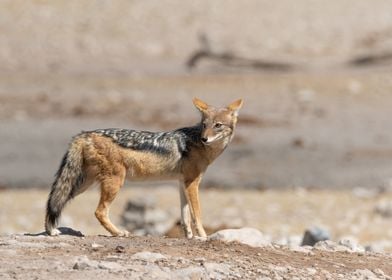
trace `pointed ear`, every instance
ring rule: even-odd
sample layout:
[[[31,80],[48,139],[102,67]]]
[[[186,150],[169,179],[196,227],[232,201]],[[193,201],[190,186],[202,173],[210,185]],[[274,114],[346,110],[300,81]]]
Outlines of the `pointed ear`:
[[[208,104],[201,100],[197,98],[194,98],[193,101],[193,103],[198,110],[202,112],[207,110],[209,106]]]
[[[239,99],[235,101],[234,102],[227,106],[227,110],[228,109],[234,112],[235,115],[238,115],[238,112],[240,108],[241,108],[243,103],[242,99]]]

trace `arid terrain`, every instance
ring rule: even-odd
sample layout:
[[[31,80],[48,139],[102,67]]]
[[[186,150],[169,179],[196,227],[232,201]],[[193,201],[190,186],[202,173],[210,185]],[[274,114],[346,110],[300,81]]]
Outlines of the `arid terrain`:
[[[392,260],[390,255],[356,253],[340,251],[328,251],[317,249],[298,251],[280,246],[271,246],[260,248],[255,248],[235,243],[226,244],[218,241],[203,241],[179,239],[145,237],[117,238],[101,236],[77,237],[64,236],[55,238],[43,237],[10,236],[0,238],[0,275],[2,279],[60,279],[76,278],[81,279],[130,279],[275,279],[391,279],[392,271],[390,264]]]
[[[0,279],[13,279],[222,279],[391,279],[392,275],[392,25],[391,0],[341,0],[253,1],[202,0],[191,3],[175,0],[156,2],[136,1],[25,1],[5,0],[0,5]],[[151,203],[157,220],[162,219],[160,236],[109,237],[93,216],[99,195],[96,186],[71,202],[64,211],[60,225],[75,230],[53,239],[42,234],[45,205],[53,176],[72,136],[83,130],[117,127],[159,131],[195,124],[200,116],[190,101],[196,96],[213,105],[225,105],[238,98],[244,98],[235,139],[221,157],[208,169],[201,187],[203,222],[211,233],[223,228],[234,229],[248,227],[258,229],[266,242],[260,247],[210,240],[187,240],[180,236],[170,237],[179,218],[179,199],[176,182],[127,183],[111,209],[112,220],[121,227],[127,227],[124,210],[129,201]],[[329,234],[330,243],[320,243],[314,247],[300,246],[305,229],[320,228]]]

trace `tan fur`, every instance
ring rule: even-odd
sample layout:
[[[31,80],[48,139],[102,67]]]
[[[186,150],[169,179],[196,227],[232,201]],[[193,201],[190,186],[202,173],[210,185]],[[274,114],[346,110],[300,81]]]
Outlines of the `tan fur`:
[[[213,108],[195,97],[194,104],[202,113],[202,121],[204,128],[201,133],[207,140],[204,145],[200,143],[192,147],[186,157],[174,152],[168,155],[147,151],[137,150],[121,147],[112,139],[94,132],[81,134],[75,138],[71,144],[69,151],[77,151],[82,160],[77,161],[82,163],[81,169],[84,176],[83,184],[73,189],[75,196],[83,192],[94,182],[99,182],[101,191],[101,196],[95,212],[96,217],[105,229],[115,236],[127,236],[128,232],[119,230],[109,219],[109,207],[127,178],[133,180],[168,179],[180,180],[181,215],[184,231],[187,238],[192,238],[191,222],[193,222],[198,236],[205,237],[206,233],[202,225],[199,195],[199,185],[203,175],[207,168],[224,150],[232,138],[237,119],[237,113],[242,104],[241,99],[224,108],[220,109]],[[61,184],[56,181],[48,201],[48,209],[57,203],[52,197],[66,192],[60,188],[67,189],[66,184],[62,182]],[[47,217],[46,228],[50,235],[58,233],[53,229],[53,225],[49,223]],[[220,128],[215,127],[217,123],[223,124]],[[72,163],[73,157],[67,160]],[[60,210],[64,206],[65,202],[60,206]],[[217,139],[210,142],[207,139]]]

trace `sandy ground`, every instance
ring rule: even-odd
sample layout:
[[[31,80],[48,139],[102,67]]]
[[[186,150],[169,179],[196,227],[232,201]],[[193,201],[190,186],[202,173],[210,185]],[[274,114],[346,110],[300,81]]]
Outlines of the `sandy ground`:
[[[328,279],[391,279],[392,272],[390,264],[392,260],[391,256],[376,254],[363,254],[344,252],[331,252],[320,250],[312,250],[308,252],[292,251],[285,247],[275,246],[260,248],[254,248],[234,243],[227,244],[216,241],[201,241],[178,239],[168,239],[147,237],[111,238],[101,236],[77,237],[64,236],[55,238],[39,236],[34,237],[22,236],[0,236],[0,275],[2,279],[67,279],[71,278],[86,279],[170,279]]]

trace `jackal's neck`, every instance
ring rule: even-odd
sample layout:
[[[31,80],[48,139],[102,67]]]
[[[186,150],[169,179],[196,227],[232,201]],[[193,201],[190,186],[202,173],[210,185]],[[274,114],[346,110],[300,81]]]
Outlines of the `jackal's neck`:
[[[216,158],[220,156],[220,155],[227,147],[231,139],[231,137],[227,137],[220,140],[209,145],[204,145],[205,153],[206,157],[211,164]]]

